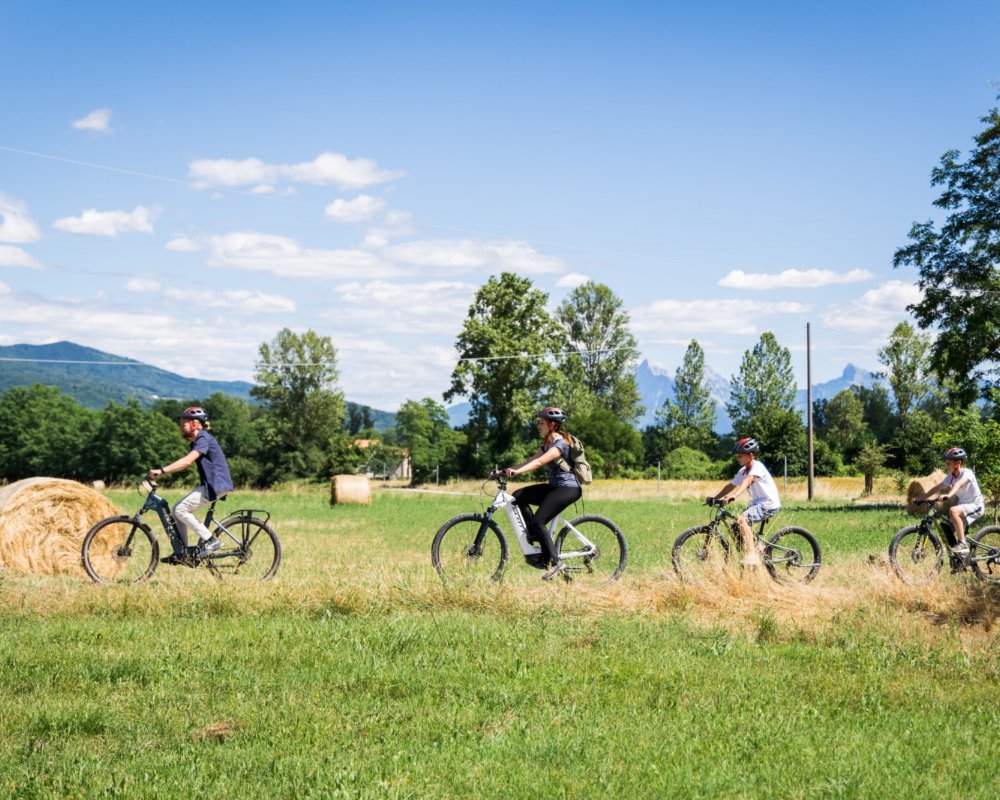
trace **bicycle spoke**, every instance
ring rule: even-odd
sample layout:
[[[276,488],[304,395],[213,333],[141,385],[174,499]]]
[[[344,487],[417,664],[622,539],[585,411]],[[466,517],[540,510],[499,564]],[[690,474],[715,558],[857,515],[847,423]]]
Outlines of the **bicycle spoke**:
[[[721,578],[728,564],[730,553],[730,546],[728,540],[710,525],[690,529],[681,534],[675,542],[672,552],[672,561],[674,569],[683,582],[696,585],[715,583]]]
[[[1000,583],[1000,527],[990,526],[980,530],[974,537],[970,537],[970,544],[971,548],[970,557],[974,572],[979,579],[995,584]]]
[[[821,564],[821,555],[818,543],[809,531],[796,527],[788,527],[778,531],[765,543],[763,556],[765,565],[774,579],[783,583],[803,583],[811,581],[817,573]]]
[[[901,530],[897,533],[890,544],[889,553],[890,561],[898,577],[906,583],[916,585],[934,580],[942,569],[944,561],[944,552],[941,544],[934,534],[915,526]]]
[[[584,515],[564,524],[556,538],[556,548],[567,570],[573,577],[594,579],[606,581],[616,580],[625,568],[628,553],[624,535],[612,521],[597,515]]]

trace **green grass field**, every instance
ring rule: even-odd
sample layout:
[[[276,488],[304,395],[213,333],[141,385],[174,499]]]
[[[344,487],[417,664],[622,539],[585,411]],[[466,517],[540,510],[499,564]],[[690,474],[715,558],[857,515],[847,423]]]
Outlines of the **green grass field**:
[[[0,796],[16,798],[606,797],[885,798],[996,797],[1000,792],[1000,756],[994,743],[1000,700],[996,631],[999,596],[972,578],[946,575],[928,588],[906,588],[888,573],[884,556],[890,536],[911,520],[893,506],[857,506],[847,500],[790,503],[779,521],[812,529],[824,548],[824,568],[809,587],[780,587],[765,578],[734,575],[712,588],[682,586],[671,574],[669,550],[677,533],[708,518],[698,503],[598,491],[585,510],[614,518],[627,533],[630,565],[617,585],[547,584],[515,557],[502,584],[444,587],[430,566],[430,538],[447,517],[482,507],[477,496],[377,491],[372,505],[331,507],[320,487],[238,496],[226,505],[267,507],[282,539],[284,559],[276,581],[251,586],[216,582],[203,570],[162,567],[148,585],[99,588],[80,579],[0,574]],[[126,512],[139,507],[139,495],[118,490],[110,496]]]

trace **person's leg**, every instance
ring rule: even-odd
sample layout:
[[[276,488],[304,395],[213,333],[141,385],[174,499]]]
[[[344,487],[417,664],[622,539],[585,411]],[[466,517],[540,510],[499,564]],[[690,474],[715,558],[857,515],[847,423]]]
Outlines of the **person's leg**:
[[[520,510],[527,527],[529,542],[538,543],[531,528],[531,522],[534,515],[531,506],[538,506],[549,493],[550,487],[546,484],[533,484],[521,488],[512,493],[516,504]]]
[[[981,517],[984,509],[973,504],[958,504],[949,508],[949,517],[955,533],[956,541],[955,549],[962,552],[967,551],[966,532],[969,525]]]
[[[198,537],[199,541],[203,543],[212,539],[212,535],[197,516],[195,512],[211,503],[205,486],[199,486],[178,502],[173,509],[174,517],[180,527],[182,536],[186,539],[188,534],[193,533]]]
[[[546,487],[548,491],[540,503],[532,518],[529,528],[540,544],[550,563],[558,565],[559,561],[552,537],[548,529],[548,523],[562,511],[580,498],[582,491],[579,487]]]
[[[760,564],[760,555],[757,550],[752,526],[770,515],[759,505],[750,505],[743,513],[738,516],[739,529],[743,544],[743,564],[747,566],[756,566]]]

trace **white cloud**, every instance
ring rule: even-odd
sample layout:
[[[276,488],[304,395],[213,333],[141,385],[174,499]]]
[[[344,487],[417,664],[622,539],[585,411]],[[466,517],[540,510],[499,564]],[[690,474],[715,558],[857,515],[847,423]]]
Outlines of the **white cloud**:
[[[872,273],[865,270],[855,269],[845,273],[840,273],[830,270],[813,269],[803,270],[790,269],[777,273],[746,273],[741,270],[731,271],[718,282],[719,286],[748,290],[766,290],[786,288],[818,288],[831,285],[854,283],[866,281],[873,277]]]
[[[296,302],[288,298],[280,295],[266,294],[258,291],[240,290],[231,290],[220,292],[201,290],[196,292],[172,288],[164,291],[164,296],[171,300],[203,308],[215,308],[258,313],[287,313],[296,311]]]
[[[95,209],[85,209],[79,217],[68,217],[56,220],[53,224],[53,228],[66,232],[81,235],[90,235],[114,237],[123,232],[154,233],[152,222],[159,214],[159,208],[150,209],[143,206],[138,206],[131,212],[120,210],[100,212]]]
[[[39,262],[26,251],[17,247],[0,245],[0,267],[16,267],[39,268],[43,265]]]
[[[185,236],[180,236],[167,242],[165,246],[166,249],[178,252],[197,252],[203,249],[202,245],[198,239]]]
[[[823,315],[823,323],[831,329],[859,333],[871,333],[876,334],[889,330],[899,322],[912,316],[905,308],[922,300],[922,292],[913,284],[893,280],[866,292],[856,302],[845,305],[831,305]]]
[[[564,288],[573,289],[586,283],[592,279],[590,277],[579,273],[572,272],[565,275],[558,280],[556,284],[556,288]]]
[[[399,334],[412,337],[416,335],[439,335],[456,336],[478,288],[476,284],[459,282],[437,281],[422,283],[408,283],[372,281],[343,284],[335,289],[339,301],[325,316],[332,324],[355,331],[369,331],[375,336],[382,336],[386,333]]]
[[[381,225],[367,231],[364,241],[362,246],[377,248],[385,247],[392,239],[412,235],[416,232],[416,228],[411,222],[411,214],[405,211],[395,210],[388,210],[385,215]]]
[[[254,187],[250,192],[254,194],[265,195],[273,193],[275,190],[274,186],[263,184]]]
[[[242,270],[267,272],[286,277],[351,279],[363,276],[374,278],[392,277],[401,274],[402,270],[382,261],[370,252],[354,249],[333,250],[304,248],[295,240],[287,237],[249,232],[234,232],[224,235],[207,237],[208,256],[206,264],[216,267],[228,267]]]
[[[329,204],[325,210],[325,215],[336,222],[347,223],[359,223],[370,219],[387,207],[384,199],[372,197],[368,195],[361,194],[351,200],[338,199]]]
[[[0,192],[0,241],[11,243],[30,243],[41,239],[40,229],[28,214],[26,204]]]
[[[93,111],[82,118],[72,122],[72,127],[79,130],[83,130],[95,132],[110,132],[111,109],[105,108],[101,108]]]
[[[668,334],[673,338],[689,340],[694,333],[722,333],[742,335],[754,335],[758,329],[758,321],[768,322],[773,316],[780,314],[801,314],[810,310],[811,306],[802,303],[752,301],[744,299],[682,301],[670,299],[664,299],[630,311],[631,326],[635,332]]]
[[[161,285],[158,280],[140,277],[135,277],[128,280],[126,284],[126,289],[131,292],[142,294],[155,293],[160,291]]]
[[[566,266],[562,259],[541,254],[524,242],[512,241],[492,241],[456,240],[431,240],[415,241],[385,248],[384,255],[390,260],[415,266],[434,267],[450,272],[495,271],[501,270],[522,273],[546,273],[565,272]]]
[[[356,189],[397,179],[405,176],[405,172],[380,169],[375,161],[365,158],[349,159],[342,154],[326,151],[312,161],[293,164],[270,164],[257,158],[239,160],[227,159],[199,159],[189,163],[189,174],[197,181],[207,186],[271,185],[281,181],[322,185],[336,185],[344,189]]]

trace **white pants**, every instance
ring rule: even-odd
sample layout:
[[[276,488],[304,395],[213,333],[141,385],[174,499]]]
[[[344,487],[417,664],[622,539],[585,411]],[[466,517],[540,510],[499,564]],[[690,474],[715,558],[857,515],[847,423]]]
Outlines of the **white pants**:
[[[190,533],[196,534],[199,540],[205,541],[211,538],[211,534],[202,522],[196,517],[194,512],[212,503],[209,499],[207,487],[203,485],[196,488],[174,506],[173,511],[174,518],[178,523],[182,537],[187,541]]]

